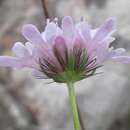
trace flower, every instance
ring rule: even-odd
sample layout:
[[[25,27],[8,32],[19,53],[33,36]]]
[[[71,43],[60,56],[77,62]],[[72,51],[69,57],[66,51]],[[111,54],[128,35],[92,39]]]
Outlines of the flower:
[[[99,28],[93,29],[91,27],[86,21],[82,20],[77,24],[75,24],[70,16],[67,16],[62,19],[61,27],[57,25],[59,24],[55,21],[48,21],[46,26],[44,32],[40,33],[37,28],[33,25],[29,24],[23,26],[22,32],[23,36],[29,41],[25,43],[25,45],[20,42],[15,43],[12,49],[16,56],[17,57],[5,56],[0,56],[0,66],[20,68],[28,67],[33,69],[33,75],[38,78],[50,78],[57,82],[65,83],[68,82],[73,82],[78,81],[87,77],[94,75],[97,68],[101,67],[105,61],[110,60],[116,61],[124,63],[130,63],[130,57],[126,55],[126,52],[124,48],[115,49],[112,47],[110,47],[110,43],[116,38],[112,37],[112,32],[115,32],[115,22],[114,18],[108,18],[103,25],[102,24]]]

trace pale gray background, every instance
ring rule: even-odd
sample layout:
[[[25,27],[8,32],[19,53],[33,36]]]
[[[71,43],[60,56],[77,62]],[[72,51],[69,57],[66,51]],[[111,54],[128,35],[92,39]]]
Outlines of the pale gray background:
[[[72,117],[70,112],[67,92],[67,88],[63,84],[59,84],[53,83],[47,84],[51,81],[43,80],[37,80],[32,78],[30,74],[30,70],[26,69],[22,70],[14,70],[1,68],[0,71],[0,130],[68,130],[72,130]],[[103,74],[84,80],[76,84],[76,89],[81,119],[83,120],[84,128],[86,130],[130,130],[130,117],[129,113],[130,107],[130,65],[125,65],[118,63],[108,62],[100,71],[104,72]],[[85,19],[95,27],[99,26],[107,17],[112,16],[116,17],[117,21],[117,32],[115,33],[116,41],[112,44],[115,48],[119,47],[123,47],[127,49],[130,55],[130,0],[48,0],[49,6],[49,12],[51,17],[57,17],[61,18],[66,15],[71,15],[77,22],[83,15]],[[11,54],[10,49],[15,41],[25,41],[20,32],[22,26],[27,23],[32,23],[38,26],[40,30],[44,30],[45,21],[41,4],[39,0],[0,0],[0,54],[2,55],[6,54],[9,55]]]

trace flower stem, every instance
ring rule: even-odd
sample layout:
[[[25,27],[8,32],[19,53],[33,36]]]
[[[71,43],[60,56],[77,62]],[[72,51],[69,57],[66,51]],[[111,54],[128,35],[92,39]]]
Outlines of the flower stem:
[[[76,97],[74,88],[74,84],[73,83],[69,83],[67,84],[68,86],[69,98],[71,106],[71,109],[73,116],[74,129],[76,130],[80,130],[80,125],[78,113],[76,101]]]
[[[49,18],[48,6],[47,5],[47,0],[41,0],[44,13],[46,19]]]

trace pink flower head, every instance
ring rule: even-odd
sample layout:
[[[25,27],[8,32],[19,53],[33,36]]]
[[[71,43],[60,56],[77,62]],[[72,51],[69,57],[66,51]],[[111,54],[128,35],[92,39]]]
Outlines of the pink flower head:
[[[23,27],[22,32],[23,36],[29,41],[25,43],[25,45],[20,42],[15,43],[12,49],[16,56],[17,57],[3,56],[0,57],[0,66],[20,68],[28,67],[33,69],[33,75],[38,78],[43,78],[47,77],[52,79],[57,82],[66,82],[70,81],[74,82],[85,78],[90,76],[94,74],[97,68],[101,67],[104,62],[111,59],[112,60],[124,63],[130,63],[130,57],[126,56],[124,48],[114,49],[109,44],[115,39],[111,35],[115,30],[114,19],[112,18],[107,19],[103,25],[96,29],[92,29],[90,25],[86,21],[82,20],[77,24],[75,24],[70,16],[65,16],[62,21],[61,26],[58,26],[57,22],[53,21],[48,21],[44,31],[40,33],[34,25],[28,24]]]

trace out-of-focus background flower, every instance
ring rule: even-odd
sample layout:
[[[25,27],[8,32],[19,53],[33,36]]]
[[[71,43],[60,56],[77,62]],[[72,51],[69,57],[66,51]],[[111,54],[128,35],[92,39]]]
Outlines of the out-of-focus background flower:
[[[30,72],[28,69],[20,70],[16,70],[8,68],[0,68],[0,130],[68,130],[72,129],[72,118],[69,106],[67,91],[65,85],[53,83],[47,80],[39,80],[33,79],[29,73]],[[76,88],[80,117],[82,121],[83,126],[83,130],[129,130],[130,128],[130,65],[125,65],[117,63],[109,62],[100,70],[105,72],[100,75],[84,80],[76,84]],[[117,32],[115,33],[116,41],[111,44],[116,48],[119,47],[124,47],[130,55],[130,0],[48,0],[48,5],[49,11],[51,18],[57,17],[61,18],[66,15],[71,15],[77,22],[83,15],[85,19],[95,27],[99,26],[107,17],[112,16],[116,17],[117,21]],[[16,41],[26,41],[20,33],[21,28],[24,24],[29,23],[35,24],[40,30],[44,30],[45,20],[41,3],[41,0],[0,0],[0,55],[12,55],[11,48]]]

